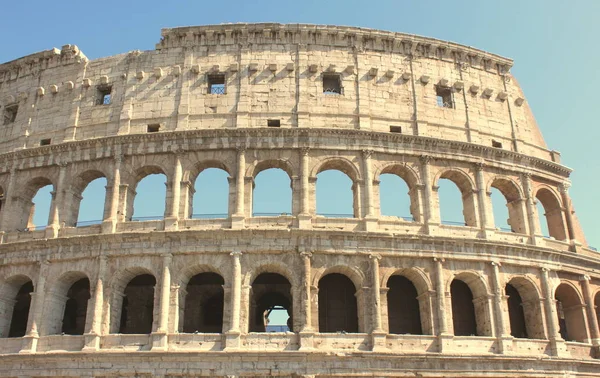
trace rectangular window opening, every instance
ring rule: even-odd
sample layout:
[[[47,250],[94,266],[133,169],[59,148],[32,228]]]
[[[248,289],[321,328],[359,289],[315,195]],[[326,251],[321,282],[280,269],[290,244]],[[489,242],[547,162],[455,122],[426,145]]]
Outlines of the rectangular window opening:
[[[4,115],[3,124],[6,125],[10,124],[15,122],[18,111],[18,105],[9,105],[4,108]]]
[[[211,74],[207,76],[208,82],[208,93],[211,94],[225,94],[225,75],[223,74]]]
[[[51,144],[51,140],[49,137],[48,139],[44,139],[40,140],[40,146],[44,146],[49,145]]]
[[[97,96],[95,104],[98,105],[110,105],[111,103],[111,97],[112,87],[110,86],[101,86],[97,87]]]
[[[435,87],[436,91],[436,96],[437,104],[439,107],[450,108],[454,108],[453,100],[452,96],[452,92],[451,88],[447,87],[437,86]]]
[[[160,124],[149,124],[147,127],[147,132],[150,133],[158,132],[160,129]]]
[[[502,143],[495,140],[492,140],[492,147],[497,148],[502,148]]]
[[[267,126],[270,127],[280,127],[280,120],[273,119],[269,119],[268,121],[267,119]]]
[[[323,74],[323,94],[335,94],[339,95],[343,94],[343,89],[341,85],[341,76],[338,74]]]
[[[402,133],[402,131],[401,126],[390,126],[390,132],[395,133]]]

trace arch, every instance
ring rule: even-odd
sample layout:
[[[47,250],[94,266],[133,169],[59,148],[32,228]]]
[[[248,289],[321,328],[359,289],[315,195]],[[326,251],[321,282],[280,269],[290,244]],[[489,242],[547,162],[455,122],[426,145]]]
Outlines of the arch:
[[[526,337],[532,339],[547,339],[544,324],[543,310],[541,303],[541,295],[538,286],[528,278],[523,276],[517,276],[510,279],[505,287],[505,293],[508,297],[508,310],[511,329],[511,335],[514,337]],[[509,286],[515,290],[510,290]]]
[[[585,315],[585,305],[582,297],[576,287],[569,283],[562,281],[555,290],[555,295],[559,328],[560,333],[562,338],[567,341],[587,342],[589,339]]]
[[[165,185],[169,186],[170,182],[168,176],[163,168],[157,165],[149,165],[140,168],[135,171],[133,177],[133,186],[127,188],[127,219],[132,220],[136,219],[141,220],[149,218],[163,218],[167,210],[166,202],[167,196],[166,187],[161,187],[157,188],[153,187],[152,194],[153,199],[156,198],[157,201],[152,200],[155,203],[160,200],[160,196],[164,198],[164,210],[159,207],[158,212],[162,210],[162,214],[157,213],[151,214],[144,212],[143,215],[137,215],[141,210],[136,211],[136,207],[139,209],[142,206],[136,206],[135,202],[143,201],[143,195],[140,196],[138,189],[140,183],[145,179],[152,175],[164,175],[165,179]]]
[[[46,302],[45,323],[42,328],[42,334],[46,335],[61,334],[82,335],[85,329],[88,301],[90,297],[90,282],[88,277],[85,273],[78,271],[67,271],[54,280],[47,283],[49,288],[47,295],[51,299]]]
[[[143,274],[135,277],[129,281],[123,292],[123,295],[119,328],[119,333],[126,334],[148,334],[152,332],[154,316],[154,291],[156,283],[155,277],[150,274]]]
[[[477,212],[476,199],[474,194],[474,190],[476,187],[472,179],[468,174],[461,170],[453,168],[444,170],[438,173],[434,181],[437,188],[440,186],[440,180],[446,179],[452,182],[460,191],[462,198],[462,212],[465,226],[476,227],[477,225]],[[441,218],[442,202],[439,197],[439,192],[438,194],[437,200],[440,213],[440,220]],[[444,223],[443,218],[441,223]]]
[[[310,178],[316,179],[316,176],[320,173],[329,170],[336,170],[340,171],[346,175],[355,183],[362,178],[358,169],[354,163],[347,159],[342,157],[332,157],[323,160],[318,164],[313,167]]]
[[[474,272],[462,272],[455,275],[450,282],[449,291],[451,293],[452,315],[455,336],[492,336],[492,326],[488,292],[486,283],[482,276]]]
[[[419,185],[419,176],[415,170],[411,167],[404,164],[392,163],[387,165],[386,165],[379,170],[375,172],[374,179],[378,180],[382,174],[393,174],[403,179],[411,189]]]
[[[28,276],[21,274],[17,274],[4,280],[0,294],[0,337],[21,337],[26,334],[31,302],[31,295],[34,290],[33,282]]]
[[[250,198],[251,200],[252,216],[275,216],[293,213],[293,181],[289,173],[278,167],[272,167],[260,170],[254,178],[253,184],[250,188],[252,191]]]
[[[249,332],[280,331],[293,331],[293,305],[292,286],[289,280],[281,274],[268,272],[258,274],[252,283],[252,293],[249,305]],[[272,311],[287,312],[288,319],[286,323],[287,327],[279,327],[275,328],[269,327],[270,316]]]
[[[218,169],[222,170],[226,172],[231,176],[231,169],[223,162],[219,160],[215,159],[208,159],[202,161],[195,164],[191,170],[184,173],[182,177],[183,181],[195,182],[200,174],[207,169]]]
[[[322,271],[318,271],[314,272],[312,279],[312,286],[317,287],[321,279],[327,275],[335,273],[343,275],[350,279],[354,286],[356,290],[362,287],[365,279],[363,272],[356,268],[346,265],[337,265],[326,269],[327,270]]]
[[[296,170],[293,164],[289,160],[285,159],[266,159],[268,160],[257,161],[252,165],[249,166],[246,171],[246,177],[250,177],[255,178],[260,173],[266,170],[275,168],[280,169],[287,173],[290,179],[291,180],[295,175]]]
[[[508,218],[507,222],[510,227],[512,232],[523,234],[527,234],[526,221],[526,210],[524,209],[523,194],[521,189],[515,181],[510,178],[502,176],[495,176],[489,183],[487,190],[488,194],[492,192],[492,188],[496,189],[503,195],[508,212]]]
[[[82,173],[75,178],[71,186],[71,192],[68,193],[69,199],[67,202],[69,207],[67,208],[65,223],[69,226],[77,226],[79,222],[79,219],[82,206],[86,204],[84,193],[94,181],[103,179],[107,181],[107,177],[103,172],[93,169],[95,170],[88,170]],[[95,215],[94,220],[100,220],[104,219],[105,211],[104,207],[106,196],[106,191],[105,187],[100,196],[96,192],[93,199],[96,204],[101,199],[102,207],[100,213]],[[90,217],[87,213],[86,217]],[[81,222],[85,222],[83,219]]]
[[[47,208],[47,217],[46,215],[46,210],[42,216],[46,221],[39,221],[44,224],[36,225],[34,222],[34,217],[39,218],[38,214],[36,214],[36,205],[34,202],[34,198],[41,189],[50,186],[50,191],[51,193],[55,191],[55,187],[53,183],[48,177],[39,176],[30,180],[22,187],[21,186],[17,197],[15,197],[16,206],[15,207],[21,211],[17,212],[18,216],[15,222],[16,229],[20,230],[25,229],[35,229],[36,226],[44,226],[49,223],[50,211],[53,201],[51,195],[47,200],[43,202],[43,207]]]
[[[542,205],[544,209],[549,235],[557,240],[566,240],[567,236],[563,216],[563,208],[558,196],[551,188],[544,186],[538,189],[535,195],[535,197]],[[541,222],[542,215],[538,214],[539,221]]]
[[[388,310],[389,333],[398,334],[411,334],[418,335],[423,333],[420,308],[417,289],[410,279],[401,275],[393,275],[388,281],[387,286],[389,289],[387,294]]]
[[[419,183],[418,176],[412,168],[406,165],[394,163],[385,166],[379,171],[375,173],[375,179],[380,182],[379,186],[380,212],[384,216],[384,205],[383,207],[384,198],[382,191],[383,185],[385,181],[383,175],[392,175],[398,177],[405,183],[408,188],[409,206],[409,211],[414,221],[419,222],[421,221],[421,213],[419,199],[418,187]]]
[[[249,285],[256,280],[259,275],[267,273],[272,273],[280,275],[286,279],[293,287],[297,287],[299,284],[295,274],[291,271],[289,267],[281,263],[271,263],[260,265],[252,270],[251,274],[248,277],[248,281],[244,284]]]
[[[191,218],[227,218],[231,210],[232,192],[231,192],[229,172],[225,168],[224,164],[216,164],[219,162],[205,162],[205,166],[199,170],[198,174],[193,176],[192,186],[190,186],[188,196],[188,213]],[[210,178],[210,184],[207,182]]]
[[[206,333],[221,333],[223,328],[224,294],[224,280],[221,275],[213,272],[202,272],[193,276],[186,282],[185,291],[186,293],[183,305],[184,311],[183,321],[181,325],[181,331],[185,333],[191,333],[195,332]]]
[[[126,268],[114,274],[109,286],[111,293],[111,302],[109,307],[110,313],[110,318],[109,333],[121,333],[123,320],[124,322],[130,314],[123,310],[129,305],[129,300],[125,301],[127,294],[127,288],[130,282],[139,276],[152,276],[154,284],[150,284],[151,290],[145,286],[139,291],[146,296],[142,299],[136,300],[136,304],[143,304],[145,307],[149,303],[143,302],[148,299],[147,295],[150,290],[153,298],[154,294],[154,286],[156,281],[154,272],[151,271],[152,267],[143,267],[135,266]],[[143,316],[148,317],[148,313],[146,311]],[[154,312],[149,315],[154,319]],[[129,294],[136,294],[130,290]],[[149,260],[147,264],[152,264]]]
[[[384,275],[380,283],[381,287],[386,287],[390,278],[397,275],[403,276],[410,280],[415,287],[418,295],[423,295],[432,290],[432,284],[429,278],[425,272],[421,268],[415,267],[405,268],[397,270],[388,275]]]
[[[356,294],[357,290],[353,282],[345,275],[337,273],[331,273],[324,276],[319,280],[318,287],[319,292],[318,297],[318,306],[319,332],[323,333],[330,332],[342,332],[355,333],[359,332],[358,315],[358,310]]]

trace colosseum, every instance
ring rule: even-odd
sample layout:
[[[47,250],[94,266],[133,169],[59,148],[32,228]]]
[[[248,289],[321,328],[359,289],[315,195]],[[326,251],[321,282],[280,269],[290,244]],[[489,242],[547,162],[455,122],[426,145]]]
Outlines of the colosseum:
[[[0,376],[21,377],[581,377],[600,376],[600,256],[586,241],[568,195],[570,169],[561,164],[559,152],[548,149],[519,86],[511,74],[512,60],[470,47],[415,35],[349,27],[294,24],[225,24],[164,29],[155,49],[90,60],[74,44],[43,51],[0,65],[0,112],[2,116],[0,147]],[[254,178],[261,172],[276,167],[290,176],[292,213],[261,215],[253,212]],[[207,169],[221,169],[228,175],[228,214],[214,217],[194,217],[192,210],[196,179]],[[338,170],[352,181],[353,213],[340,218],[317,212],[317,174],[330,170]],[[165,215],[153,220],[133,217],[137,183],[152,173],[166,175]],[[382,215],[380,195],[381,175],[399,176],[409,188],[410,218]],[[99,222],[77,222],[83,192],[92,180],[106,179],[103,217]],[[464,222],[449,225],[440,218],[439,180],[450,180],[461,192]],[[47,226],[32,225],[35,194],[50,184],[52,197]],[[492,189],[502,192],[509,215],[509,230],[495,225],[491,199]],[[277,307],[289,313],[288,328],[275,330],[266,327],[264,314]]]

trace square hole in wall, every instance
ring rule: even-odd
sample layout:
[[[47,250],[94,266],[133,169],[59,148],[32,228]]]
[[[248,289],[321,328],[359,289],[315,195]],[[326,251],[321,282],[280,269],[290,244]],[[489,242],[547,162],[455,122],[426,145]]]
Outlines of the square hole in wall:
[[[147,132],[150,133],[158,132],[160,129],[160,124],[148,124],[147,127]]]
[[[502,148],[502,143],[495,140],[492,140],[492,147],[497,148]]]
[[[110,105],[111,103],[112,91],[112,87],[103,85],[104,86],[98,86],[97,89],[97,94],[95,104],[98,105]]]
[[[437,105],[441,107],[448,108],[454,108],[452,92],[451,88],[447,87],[439,86],[435,86],[436,93],[436,97]]]
[[[280,127],[280,120],[276,119],[270,119],[268,120],[267,121],[267,126],[270,127]]]
[[[3,117],[3,125],[7,125],[15,122],[18,111],[18,105],[14,104],[15,105],[8,105],[4,108]]]
[[[48,139],[44,139],[40,140],[40,146],[44,146],[49,145],[51,144],[51,140],[49,137]]]
[[[343,94],[343,89],[341,83],[341,75],[334,73],[323,73],[323,94],[335,94],[339,95]]]
[[[225,78],[225,74],[207,74],[208,88],[208,94],[226,94]]]
[[[402,133],[402,130],[401,126],[390,126],[390,132],[393,133]]]

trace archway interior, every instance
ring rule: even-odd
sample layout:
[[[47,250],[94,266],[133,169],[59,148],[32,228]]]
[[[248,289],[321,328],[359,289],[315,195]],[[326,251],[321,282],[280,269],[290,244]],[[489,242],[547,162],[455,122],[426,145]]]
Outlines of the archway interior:
[[[357,301],[356,298],[356,289],[353,283],[349,278],[342,274],[333,273],[327,275],[320,279],[319,284],[318,306],[319,318],[319,332],[323,333],[328,332],[339,332],[358,333]]]
[[[124,291],[121,316],[120,328],[119,333],[126,334],[148,334],[152,332],[154,300],[154,289],[156,282],[155,276],[148,274],[143,274],[135,277],[129,282]]]
[[[282,169],[278,168],[270,168],[262,171],[257,174],[254,180],[252,207],[253,216],[269,216],[290,215],[292,212],[292,195],[291,180],[287,173]]]
[[[101,223],[104,217],[104,212],[106,193],[106,189],[107,181],[105,177],[101,177],[93,180],[87,185],[81,194],[82,198],[79,204],[79,208],[76,226],[85,226],[87,225]]]
[[[575,341],[584,342],[587,338],[587,332],[585,324],[584,307],[578,294],[574,288],[567,284],[563,283],[558,286],[555,293],[556,305],[556,312],[558,317],[559,331],[562,338],[567,341]]]
[[[541,229],[544,231],[544,224],[547,228],[547,235],[556,239],[557,240],[566,240],[566,232],[564,227],[562,206],[555,194],[546,188],[541,188],[536,194],[536,198],[542,205],[543,211],[538,205],[538,215]]]
[[[511,284],[507,284],[505,288],[505,293],[508,297],[508,306],[510,325],[511,332],[511,336],[518,338],[528,338],[526,326],[525,316],[522,299],[517,289]]]
[[[276,273],[263,273],[256,277],[252,285],[252,294],[250,314],[250,332],[282,332],[293,331],[293,299],[291,293],[291,283],[283,276]]]
[[[516,232],[509,223],[509,218],[510,218],[507,199],[504,195],[498,188],[492,187],[491,190],[491,198],[494,221],[495,227],[505,232]]]
[[[30,229],[42,229],[49,224],[49,220],[52,201],[52,193],[54,190],[53,185],[49,184],[38,189],[32,200],[33,205],[31,209],[27,226]]]
[[[472,291],[466,283],[460,280],[456,279],[451,282],[452,313],[453,319],[454,335],[459,336],[477,336],[477,328],[474,304]]]
[[[328,217],[335,217],[350,218],[356,216],[354,208],[354,200],[353,183],[350,177],[341,171],[334,169],[328,169],[317,174],[316,189],[316,206],[317,214]]]
[[[597,319],[597,320],[600,325],[600,290],[595,296],[594,302],[595,308],[595,312]]]
[[[413,221],[414,219],[411,212],[411,201],[409,193],[409,188],[406,182],[399,176],[395,174],[388,173],[380,175],[380,182],[379,186],[380,194],[380,207],[381,215],[386,216],[395,216],[408,221]]]
[[[31,301],[31,295],[34,289],[32,281],[28,281],[21,286],[15,297],[15,302],[13,308],[9,332],[8,337],[23,337],[26,333]]]
[[[154,174],[150,174],[146,176],[138,182],[135,188],[135,197],[133,205],[132,219],[141,221],[145,220],[160,219],[164,218],[166,201],[166,188],[167,178],[165,174],[159,173]]]
[[[83,335],[85,328],[87,309],[88,301],[90,297],[90,283],[88,278],[84,278],[75,282],[70,288],[67,293],[67,298],[64,311],[62,326],[62,333],[69,335]]]
[[[420,311],[417,291],[414,285],[407,277],[396,275],[389,278],[388,285],[389,290],[387,294],[388,306],[389,333],[398,334],[409,334],[418,335],[423,334],[422,329]]]
[[[223,328],[224,294],[224,280],[219,274],[211,272],[207,272],[194,275],[187,284],[185,303],[183,333],[221,333]]]
[[[438,182],[439,187],[438,189],[439,203],[440,219],[442,224],[461,226],[465,226],[466,224],[464,213],[462,194],[457,184],[451,180],[446,178],[441,178]]]
[[[202,171],[195,180],[191,217],[194,218],[227,218],[229,210],[229,175],[225,170],[217,168],[207,168]]]

